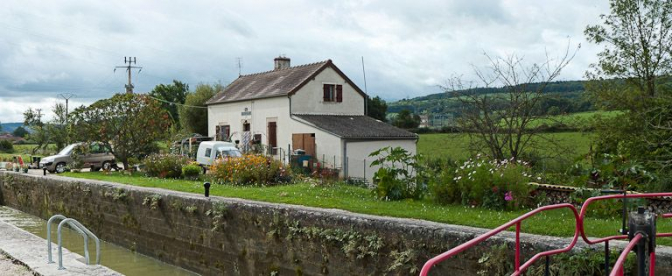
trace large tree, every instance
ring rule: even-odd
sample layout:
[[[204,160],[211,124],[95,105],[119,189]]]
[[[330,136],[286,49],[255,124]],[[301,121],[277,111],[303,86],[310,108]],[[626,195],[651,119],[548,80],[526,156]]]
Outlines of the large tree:
[[[208,135],[208,124],[207,109],[204,103],[224,88],[221,84],[198,84],[194,92],[187,93],[186,99],[183,105],[179,107],[179,116],[182,127],[190,133],[198,133],[204,135]]]
[[[387,121],[386,117],[387,107],[388,109],[387,103],[383,99],[378,96],[377,96],[373,98],[368,98],[367,105],[367,115],[371,117],[379,120],[384,122]]]
[[[167,110],[176,125],[176,129],[180,129],[180,122],[178,110],[178,106],[185,103],[186,97],[189,90],[189,85],[176,80],[174,79],[172,84],[160,84],[155,87],[149,94],[151,96],[161,101],[161,107]]]
[[[517,159],[536,150],[535,141],[549,138],[539,135],[533,127],[536,121],[541,120],[546,112],[535,112],[548,94],[545,90],[548,84],[557,78],[563,69],[571,60],[576,52],[571,52],[569,45],[563,55],[557,59],[548,59],[540,63],[526,63],[523,58],[515,55],[510,55],[506,57],[492,57],[485,54],[490,64],[486,70],[474,66],[475,74],[480,78],[478,82],[467,82],[458,77],[450,79],[444,89],[461,103],[460,115],[456,124],[470,135],[470,148],[474,151],[488,153],[491,158],[499,160],[512,158]],[[503,87],[505,93],[483,93],[484,89],[498,86]],[[547,141],[557,146],[557,141]]]
[[[139,157],[149,153],[155,147],[155,142],[165,136],[171,121],[168,114],[157,101],[145,95],[124,93],[115,95],[111,98],[100,100],[87,107],[83,106],[76,109],[71,114],[71,121],[73,125],[73,131],[79,139],[88,142],[99,142],[105,145],[126,168],[128,168],[128,159],[132,157]]]
[[[672,70],[672,2],[663,0],[610,0],[610,14],[601,16],[602,24],[587,27],[585,33],[589,41],[604,46],[597,64],[592,65],[586,75],[592,80],[588,88],[597,106],[605,109],[622,111],[618,116],[601,120],[595,125],[598,133],[596,153],[609,153],[622,155],[628,158],[644,162],[651,169],[655,169],[664,174],[672,174],[672,97],[672,92],[669,87]],[[670,177],[660,177],[661,181]]]
[[[400,128],[409,129],[417,128],[420,124],[421,120],[418,114],[413,114],[410,110],[406,109],[400,111],[394,119],[392,123],[395,126]]]
[[[18,137],[25,138],[29,133],[23,126],[19,126],[12,132],[13,136]]]

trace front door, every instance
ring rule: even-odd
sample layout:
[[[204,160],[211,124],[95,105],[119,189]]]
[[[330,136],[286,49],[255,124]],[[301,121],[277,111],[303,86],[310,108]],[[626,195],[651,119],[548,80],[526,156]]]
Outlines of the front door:
[[[267,151],[273,155],[277,154],[276,151],[277,151],[276,146],[277,148],[277,126],[276,122],[268,122],[268,143],[269,151]]]

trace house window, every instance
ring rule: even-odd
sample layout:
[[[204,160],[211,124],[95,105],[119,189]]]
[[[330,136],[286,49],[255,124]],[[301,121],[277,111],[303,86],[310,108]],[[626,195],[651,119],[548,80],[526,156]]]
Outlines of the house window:
[[[323,101],[326,102],[342,102],[342,85],[332,84],[323,84]]]
[[[243,124],[243,131],[250,131],[250,123],[246,121]]]
[[[218,141],[228,141],[228,140],[230,137],[230,126],[228,125],[217,125],[215,131],[215,140]]]

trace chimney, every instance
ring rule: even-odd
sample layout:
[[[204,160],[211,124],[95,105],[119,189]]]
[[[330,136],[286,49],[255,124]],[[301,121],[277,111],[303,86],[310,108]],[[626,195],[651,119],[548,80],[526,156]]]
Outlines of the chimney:
[[[274,59],[274,70],[276,70],[285,69],[290,67],[290,59],[286,57],[282,56],[280,56]]]

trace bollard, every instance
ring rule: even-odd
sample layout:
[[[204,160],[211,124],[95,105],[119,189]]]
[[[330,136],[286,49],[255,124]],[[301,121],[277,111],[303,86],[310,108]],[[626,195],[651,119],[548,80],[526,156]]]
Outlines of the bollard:
[[[43,167],[43,176],[46,176],[47,170],[46,166],[44,169]]]
[[[205,182],[204,184],[205,192],[205,197],[209,197],[209,191],[211,184],[209,182]]]

